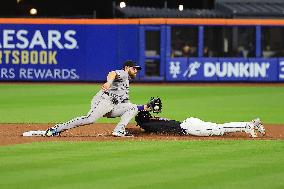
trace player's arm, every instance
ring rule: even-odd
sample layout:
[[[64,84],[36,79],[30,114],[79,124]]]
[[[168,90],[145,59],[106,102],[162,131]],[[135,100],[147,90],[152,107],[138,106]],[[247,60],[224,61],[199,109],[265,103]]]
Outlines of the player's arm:
[[[115,71],[111,71],[111,73],[110,71],[107,77],[107,82],[103,84],[101,88],[103,91],[107,91],[111,86],[117,75]]]
[[[151,108],[146,104],[144,105],[137,105],[138,111],[151,111]]]

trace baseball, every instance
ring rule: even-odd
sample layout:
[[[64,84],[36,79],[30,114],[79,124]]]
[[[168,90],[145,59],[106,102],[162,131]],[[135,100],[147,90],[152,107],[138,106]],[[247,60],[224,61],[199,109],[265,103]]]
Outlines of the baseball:
[[[157,104],[155,107],[154,105],[154,110],[159,110],[159,106]]]

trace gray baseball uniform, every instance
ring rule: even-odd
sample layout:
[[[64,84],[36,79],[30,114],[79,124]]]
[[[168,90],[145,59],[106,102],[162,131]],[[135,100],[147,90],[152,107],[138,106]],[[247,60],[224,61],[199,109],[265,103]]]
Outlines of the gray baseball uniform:
[[[90,110],[87,115],[75,118],[71,120],[64,123],[58,124],[54,127],[58,133],[72,128],[93,123],[98,119],[104,116],[109,117],[121,117],[121,119],[114,130],[115,132],[119,131],[124,132],[126,126],[133,117],[137,114],[138,110],[137,105],[130,103],[129,98],[129,76],[127,71],[121,70],[115,70],[117,75],[111,86],[108,91],[105,92],[101,90],[94,96],[91,102],[91,106]]]

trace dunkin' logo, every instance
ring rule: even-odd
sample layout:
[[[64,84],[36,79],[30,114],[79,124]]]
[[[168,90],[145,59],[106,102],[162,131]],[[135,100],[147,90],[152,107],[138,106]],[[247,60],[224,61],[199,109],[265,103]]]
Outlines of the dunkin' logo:
[[[263,78],[267,77],[267,72],[270,66],[270,62],[260,62],[262,63],[254,62],[234,62],[236,63],[229,62],[217,63],[209,62],[205,62],[204,65],[204,77],[211,78],[209,77],[217,76],[222,78],[225,77],[240,77],[238,78],[248,77],[252,78],[253,77],[259,77]]]

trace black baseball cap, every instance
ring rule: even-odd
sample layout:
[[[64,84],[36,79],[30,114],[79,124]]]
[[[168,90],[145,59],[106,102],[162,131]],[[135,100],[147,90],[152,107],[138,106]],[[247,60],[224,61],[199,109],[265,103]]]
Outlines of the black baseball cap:
[[[141,66],[137,65],[135,61],[131,60],[127,60],[126,62],[125,60],[123,67],[128,66],[129,67],[133,67],[137,69],[137,70],[141,70],[142,69]]]

